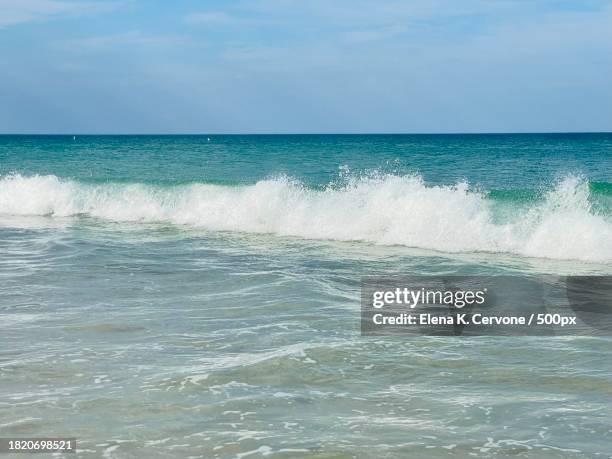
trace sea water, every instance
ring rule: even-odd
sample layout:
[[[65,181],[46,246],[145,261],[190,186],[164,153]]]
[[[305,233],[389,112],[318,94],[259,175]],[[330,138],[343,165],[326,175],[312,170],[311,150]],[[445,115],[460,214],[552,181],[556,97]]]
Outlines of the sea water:
[[[359,288],[362,275],[612,274],[612,134],[448,135],[364,135],[206,136],[0,136],[0,437],[77,437],[80,457],[373,457],[608,457],[612,448],[610,339],[605,337],[361,337],[359,331]]]

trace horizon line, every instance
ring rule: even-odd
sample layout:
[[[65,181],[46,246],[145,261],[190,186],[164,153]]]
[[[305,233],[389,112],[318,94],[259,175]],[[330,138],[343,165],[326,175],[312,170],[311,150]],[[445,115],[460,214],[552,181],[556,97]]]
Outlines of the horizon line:
[[[109,132],[102,132],[98,133],[92,132],[40,132],[28,133],[20,132],[8,133],[10,132],[0,133],[0,136],[297,136],[301,135],[308,136],[337,135],[335,136],[350,135],[543,135],[566,134],[612,134],[612,131],[495,131],[489,132],[481,131],[459,132],[289,132],[285,133],[269,132],[253,132],[249,133],[227,132],[182,132],[174,133],[164,132],[160,133],[140,132],[115,133]]]

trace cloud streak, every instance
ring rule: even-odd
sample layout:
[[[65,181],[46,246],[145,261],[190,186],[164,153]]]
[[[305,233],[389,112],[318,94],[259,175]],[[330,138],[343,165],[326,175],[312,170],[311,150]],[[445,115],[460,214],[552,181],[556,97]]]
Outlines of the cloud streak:
[[[219,25],[235,24],[241,21],[240,19],[225,12],[213,11],[208,12],[196,12],[190,13],[185,17],[185,21],[192,24]]]
[[[124,50],[125,48],[152,47],[159,48],[163,47],[184,46],[189,45],[190,41],[186,37],[177,35],[158,35],[146,34],[137,30],[128,32],[75,39],[57,42],[54,45],[55,49],[72,52],[114,51]]]
[[[42,21],[62,16],[100,13],[114,9],[117,4],[109,2],[84,2],[68,1],[46,0],[0,0],[0,28],[5,28],[25,23]]]

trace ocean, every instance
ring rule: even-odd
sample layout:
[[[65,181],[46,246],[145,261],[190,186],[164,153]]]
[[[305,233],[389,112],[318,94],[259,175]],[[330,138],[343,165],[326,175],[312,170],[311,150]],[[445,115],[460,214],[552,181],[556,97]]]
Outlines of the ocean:
[[[360,283],[362,276],[427,275],[612,275],[612,134],[588,134],[388,135],[0,136],[0,437],[77,437],[78,457],[335,458],[475,457],[608,458],[612,449],[610,337],[520,337],[360,336]]]

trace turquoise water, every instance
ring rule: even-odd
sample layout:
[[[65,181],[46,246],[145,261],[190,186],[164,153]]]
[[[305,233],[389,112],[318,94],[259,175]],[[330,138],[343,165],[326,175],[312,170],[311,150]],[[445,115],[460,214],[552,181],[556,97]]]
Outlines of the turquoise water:
[[[375,338],[359,336],[359,283],[362,275],[415,274],[612,274],[612,134],[533,135],[384,136],[0,136],[0,436],[77,436],[81,457],[306,457],[310,458],[387,457],[608,457],[612,449],[610,339],[581,337]]]

